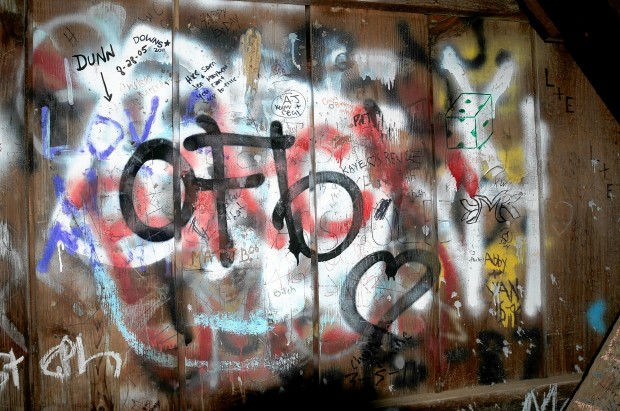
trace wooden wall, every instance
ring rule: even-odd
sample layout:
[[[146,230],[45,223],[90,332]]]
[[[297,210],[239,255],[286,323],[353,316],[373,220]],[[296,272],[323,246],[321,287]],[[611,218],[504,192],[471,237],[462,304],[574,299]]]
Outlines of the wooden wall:
[[[26,5],[1,1],[0,124],[0,309],[0,403],[4,409],[229,410],[265,406],[280,409],[309,405],[326,408],[501,409],[563,409],[620,310],[618,274],[620,129],[562,45],[545,43],[510,6],[480,4],[483,16],[424,5],[403,10],[233,1],[87,1],[47,2],[32,0]]]

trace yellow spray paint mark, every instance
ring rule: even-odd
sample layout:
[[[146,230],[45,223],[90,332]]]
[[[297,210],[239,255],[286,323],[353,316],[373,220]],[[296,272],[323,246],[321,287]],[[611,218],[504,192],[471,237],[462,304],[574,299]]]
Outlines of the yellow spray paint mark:
[[[460,51],[461,55],[464,59],[471,60],[475,59],[476,57],[481,51],[477,43],[475,42],[470,42],[472,41],[466,43],[461,47],[459,51]]]
[[[487,279],[486,287],[491,297],[491,311],[501,323],[504,327],[511,328],[515,327],[522,309],[521,303],[523,299],[523,288],[519,282],[517,272],[520,264],[515,247],[506,248],[500,244],[492,244],[486,249],[484,266]]]
[[[496,147],[498,157],[502,163],[505,171],[505,175],[508,181],[517,184],[521,184],[526,174],[523,147],[520,145],[513,145],[505,149],[498,147]]]
[[[242,61],[243,73],[246,78],[246,83],[248,88],[255,92],[257,88],[261,58],[262,38],[260,32],[254,28],[250,28],[241,36],[240,43],[240,53]]]

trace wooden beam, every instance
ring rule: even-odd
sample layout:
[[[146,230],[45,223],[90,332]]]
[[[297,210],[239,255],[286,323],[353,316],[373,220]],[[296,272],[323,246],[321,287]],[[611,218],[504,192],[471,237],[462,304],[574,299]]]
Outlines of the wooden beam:
[[[620,405],[620,318],[619,316],[613,327],[606,338],[598,354],[592,362],[576,392],[570,403],[568,408],[593,410],[604,409],[613,409]]]
[[[527,397],[540,391],[546,392],[539,394],[539,398],[555,395],[556,402],[562,400],[567,401],[571,396],[582,378],[582,374],[570,374],[551,378],[512,381],[508,383],[471,387],[452,390],[434,394],[417,394],[398,398],[377,400],[372,404],[377,408],[397,407],[401,410],[458,409],[469,404],[475,403],[477,407],[488,405],[500,404],[505,409],[511,405],[515,405],[519,409],[523,409],[523,403]]]
[[[233,0],[236,1],[252,1],[264,3],[291,4],[303,5],[360,8],[373,8],[385,10],[402,11],[414,12],[424,14],[448,14],[457,16],[504,17],[514,17],[520,20],[526,20],[527,18],[522,12],[516,0]]]
[[[533,27],[551,23],[557,29],[566,48],[610,111],[616,120],[620,122],[620,82],[617,75],[617,68],[611,57],[617,49],[617,42],[620,37],[620,18],[618,12],[618,6],[613,6],[609,0],[592,0],[585,3],[571,1],[569,2],[553,0],[520,0],[520,5],[527,11]],[[550,33],[550,37],[558,34]]]
[[[520,7],[523,12],[528,18],[532,26],[543,41],[549,42],[562,43],[562,37],[560,32],[540,5],[537,0],[517,0]]]

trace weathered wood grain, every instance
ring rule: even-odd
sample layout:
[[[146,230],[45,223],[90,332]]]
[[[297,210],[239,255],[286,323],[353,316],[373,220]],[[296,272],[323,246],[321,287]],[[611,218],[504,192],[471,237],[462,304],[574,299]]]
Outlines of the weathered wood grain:
[[[545,44],[536,36],[535,41],[535,67],[537,78],[537,95],[539,110],[538,132],[540,151],[541,195],[541,239],[543,263],[542,275],[544,295],[543,310],[545,320],[546,368],[549,376],[583,372],[597,351],[603,337],[620,309],[619,290],[615,275],[619,268],[618,244],[620,211],[616,199],[618,194],[616,186],[620,169],[619,143],[620,127],[607,110],[585,77],[562,45]]]
[[[24,59],[26,47],[24,36],[25,9],[23,3],[1,2],[0,7],[0,98],[0,278],[0,363],[2,367],[0,374],[0,410],[22,410],[30,408],[31,385],[29,379],[31,354],[28,311],[29,293],[28,262],[29,264],[27,212],[28,192],[25,188],[28,183],[28,145],[25,140],[24,114],[21,105],[24,100]]]

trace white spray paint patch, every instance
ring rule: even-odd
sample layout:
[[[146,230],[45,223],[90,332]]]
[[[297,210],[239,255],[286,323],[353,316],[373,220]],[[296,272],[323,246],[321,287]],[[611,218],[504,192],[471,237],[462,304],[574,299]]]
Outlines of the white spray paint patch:
[[[59,241],[58,243],[57,241],[57,247],[59,266],[59,272],[61,272],[62,274],[63,268],[62,258],[61,251],[65,251],[65,246],[63,242]]]
[[[540,243],[540,230],[539,207],[540,201],[538,197],[539,189],[539,181],[537,173],[536,137],[535,110],[533,98],[528,96],[520,104],[521,119],[524,131],[523,146],[532,149],[534,153],[524,153],[525,170],[524,183],[527,188],[524,193],[525,204],[527,208],[527,217],[526,221],[528,237],[526,243],[527,252],[525,256],[526,262],[526,274],[525,297],[523,301],[523,308],[526,316],[536,316],[540,311],[542,307],[541,274]]]
[[[0,393],[8,382],[10,377],[11,381],[12,379],[13,386],[19,390],[20,386],[20,380],[19,376],[18,365],[24,361],[24,357],[16,358],[12,349],[8,353],[4,353],[0,352],[0,359],[2,359],[4,363],[3,366],[2,371],[0,371]]]
[[[532,390],[525,395],[522,411],[563,411],[567,406],[571,398],[566,399],[562,404],[559,409],[557,408],[558,400],[558,389],[557,384],[550,385],[549,393],[544,393],[541,403],[539,405],[535,390]]]
[[[465,300],[472,314],[477,315],[482,311],[483,299],[481,295],[482,288],[484,261],[467,261],[464,255],[461,251],[465,246],[476,249],[484,249],[482,240],[483,236],[478,226],[474,224],[469,224],[464,227],[464,238],[450,228],[454,241],[450,241],[446,245],[458,266],[463,268],[459,270],[459,275],[465,284]],[[455,89],[455,94],[458,95],[463,92],[470,93],[476,93],[491,94],[493,103],[493,118],[495,113],[495,107],[503,94],[508,88],[514,73],[515,63],[511,60],[506,61],[499,66],[492,80],[479,90],[475,90],[471,83],[465,70],[465,66],[453,48],[449,46],[442,51],[440,63],[441,67],[451,74],[451,81]],[[485,143],[479,153],[492,161],[490,168],[500,164],[491,139]],[[463,238],[463,241],[455,241],[459,238]],[[445,173],[447,179],[449,173]],[[440,183],[449,184],[442,181]],[[477,175],[479,180],[481,176]],[[463,256],[459,258],[454,256]]]
[[[429,290],[420,297],[412,306],[415,310],[422,311],[426,310],[428,306],[432,303],[433,299],[433,296],[431,290]]]
[[[73,86],[72,79],[70,73],[70,65],[68,60],[65,56],[64,60],[65,76],[65,77],[67,85],[67,100],[70,106],[74,104],[73,91]]]
[[[85,374],[87,364],[91,361],[100,357],[109,357],[115,359],[115,364],[114,377],[119,378],[122,364],[122,360],[119,353],[111,351],[107,351],[95,354],[90,357],[86,358],[81,335],[77,335],[75,343],[71,341],[69,337],[65,335],[62,339],[60,343],[49,350],[43,355],[40,361],[40,367],[43,374],[63,380],[71,376],[71,367],[70,360],[77,355],[78,370],[77,375]],[[60,362],[60,366],[55,367],[53,371],[49,369],[50,365],[57,357]]]
[[[540,160],[542,164],[548,164],[549,150],[551,142],[551,138],[547,124],[541,120],[539,123],[539,130],[540,134],[539,141],[539,154]],[[542,181],[541,193],[542,197],[541,200],[544,201],[549,198],[550,184],[551,179],[543,178]]]
[[[504,340],[503,343],[503,349],[502,349],[505,356],[506,357],[508,357],[512,352],[510,349],[510,343],[506,340]]]
[[[378,80],[389,89],[393,87],[397,72],[399,68],[399,60],[392,50],[386,49],[365,49],[363,54],[359,53],[353,54],[353,58],[358,67],[359,72],[361,79],[369,78],[372,80]]]
[[[458,316],[460,317],[460,309],[462,305],[460,301],[459,302],[458,300],[454,302],[454,307],[456,308]]]
[[[588,203],[588,206],[594,214],[595,209],[596,211],[600,211],[603,209],[597,205],[594,201],[594,200],[591,199]]]
[[[423,232],[425,236],[428,236],[430,234],[431,230],[430,226],[427,224],[426,223],[423,227]]]
[[[301,65],[295,61],[295,43],[300,41],[296,33],[290,33],[288,37],[289,40],[291,45],[291,58],[293,63],[297,69],[301,70]]]
[[[19,156],[21,150],[17,143],[17,135],[12,129],[10,120],[3,110],[0,114],[0,174],[4,176],[8,175],[12,169],[16,166],[14,158]]]

